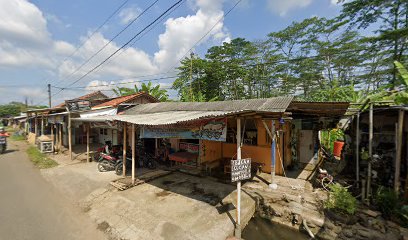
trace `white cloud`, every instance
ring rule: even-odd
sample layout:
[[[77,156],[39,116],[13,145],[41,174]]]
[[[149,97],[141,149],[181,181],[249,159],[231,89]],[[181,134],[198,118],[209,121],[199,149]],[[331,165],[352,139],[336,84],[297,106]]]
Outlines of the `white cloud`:
[[[277,13],[281,16],[285,16],[289,11],[299,8],[303,8],[309,6],[312,2],[312,0],[267,0],[267,4],[269,9],[273,12]]]
[[[39,69],[45,74],[57,80],[64,79],[109,41],[102,33],[96,33],[71,57],[67,61],[61,62],[75,51],[76,47],[67,42],[53,39],[52,35],[47,28],[47,21],[59,22],[59,17],[51,14],[44,15],[38,7],[26,0],[0,0],[0,67],[10,67],[24,71],[29,71],[28,68]],[[191,0],[194,10],[194,14],[182,17],[168,19],[165,23],[165,31],[158,36],[157,42],[159,49],[155,54],[149,54],[142,50],[135,47],[130,47],[112,57],[108,62],[94,72],[88,77],[76,85],[87,85],[90,79],[99,79],[98,82],[91,82],[90,84],[101,84],[110,78],[146,75],[167,71],[169,67],[179,63],[179,59],[206,33],[215,25],[211,32],[201,43],[202,44],[209,40],[218,43],[231,40],[230,35],[223,22],[224,13],[222,9],[224,0],[217,1],[209,0]],[[83,75],[110,55],[121,46],[112,41],[107,47],[75,74],[63,82],[57,85],[64,86]],[[122,11],[120,15],[122,23],[129,22],[140,13],[140,9],[133,7]],[[52,102],[57,102],[77,96],[92,89],[77,91],[63,91]],[[20,94],[44,99],[47,95],[46,90],[29,92],[25,88],[17,92]],[[164,86],[170,84],[170,80],[160,83]],[[80,41],[85,42],[87,37],[83,36]]]
[[[163,34],[159,35],[158,43],[160,50],[154,54],[154,60],[161,70],[165,70],[175,64],[191,47],[215,25],[215,26],[203,41],[205,41],[212,37],[214,40],[218,40],[219,43],[229,38],[229,33],[225,31],[223,23],[224,12],[222,10],[222,5],[223,1],[197,0],[194,7],[198,9],[195,15],[189,15],[185,17],[173,18],[168,19],[165,23],[166,30]]]
[[[120,11],[119,15],[118,15],[120,19],[121,24],[125,25],[132,21],[133,20],[138,16],[139,16],[142,11],[141,9],[135,6],[131,6],[133,7],[126,8]]]

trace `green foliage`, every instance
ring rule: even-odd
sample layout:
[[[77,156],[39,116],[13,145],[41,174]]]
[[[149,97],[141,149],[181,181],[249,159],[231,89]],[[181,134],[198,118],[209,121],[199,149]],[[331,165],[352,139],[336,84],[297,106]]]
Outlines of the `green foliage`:
[[[398,195],[393,189],[387,188],[380,186],[377,191],[374,199],[375,203],[379,209],[383,214],[385,217],[389,218],[394,215],[397,214],[401,206],[400,205],[400,201]]]
[[[140,92],[144,92],[149,94],[154,97],[160,101],[167,101],[168,97],[167,90],[163,89],[160,88],[160,84],[153,86],[152,82],[149,81],[148,84],[142,83],[141,87],[139,89],[136,84],[135,86],[134,84],[134,89],[123,87],[118,87],[115,89],[113,89],[114,93],[118,96],[125,96]]]
[[[26,152],[27,152],[28,156],[33,163],[39,168],[42,169],[55,167],[59,164],[53,160],[49,158],[44,154],[39,151],[37,147],[32,146],[28,148]]]
[[[352,196],[350,192],[348,192],[347,188],[344,187],[337,183],[333,184],[332,184],[328,187],[330,188],[329,197],[327,201],[325,202],[325,206],[327,209],[331,209],[342,213],[350,214],[354,214],[356,210],[357,206],[357,202],[356,198]]]
[[[321,134],[321,142],[325,148],[330,150],[330,152],[333,152],[334,146],[334,142],[337,141],[344,141],[344,134],[343,130],[339,129],[330,129],[332,130],[322,131]]]

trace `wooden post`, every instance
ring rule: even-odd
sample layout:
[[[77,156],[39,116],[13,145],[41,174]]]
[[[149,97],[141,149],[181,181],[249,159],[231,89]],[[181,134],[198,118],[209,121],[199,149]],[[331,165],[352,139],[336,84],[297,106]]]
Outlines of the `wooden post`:
[[[275,183],[274,178],[275,180],[276,162],[276,141],[275,124],[275,120],[271,120],[271,130],[272,134],[271,145],[271,181],[270,188],[275,189],[277,188],[277,185]]]
[[[123,124],[123,172],[122,174],[124,178],[126,175],[126,163],[127,147],[127,124],[125,121]],[[133,160],[133,151],[132,153],[132,162]]]
[[[51,132],[52,147],[54,153],[54,145],[55,147],[54,141],[55,137],[54,136],[54,124],[50,124]]]
[[[61,124],[59,124],[59,151],[63,150],[62,149],[62,143],[63,145],[62,140],[63,130],[62,132],[63,125]]]
[[[356,126],[356,146],[355,154],[356,162],[356,178],[357,188],[359,188],[359,166],[360,148],[359,149],[360,141],[360,112],[357,113]]]
[[[136,183],[135,182],[135,124],[132,124],[132,129],[131,127],[132,131],[131,135],[132,137],[132,184]]]
[[[241,218],[240,213],[241,213],[240,209],[241,201],[241,181],[237,181],[237,197],[236,216],[235,236],[236,237],[239,239],[241,238]],[[236,137],[237,141],[237,160],[240,159],[241,159],[241,119],[239,118],[237,118],[237,133]]]
[[[87,139],[87,162],[90,162],[90,142],[89,144],[90,140],[90,123],[87,123],[86,127],[87,129],[87,137],[86,135]]]
[[[368,200],[371,195],[371,174],[372,172],[371,167],[371,163],[373,155],[372,151],[373,145],[373,103],[370,103],[369,118],[369,148],[368,146],[369,156],[367,176],[367,187],[366,189],[367,191],[366,197]]]
[[[34,124],[36,125],[34,126],[35,132],[35,138],[39,137],[38,136],[38,121],[37,114],[35,114]]]
[[[72,132],[71,119],[71,115],[69,112],[68,117],[68,139],[69,155],[71,160],[73,160],[72,151]]]
[[[395,166],[394,183],[394,191],[399,194],[400,182],[400,170],[401,166],[402,150],[402,139],[404,120],[404,112],[401,108],[399,111],[398,120],[397,134],[396,143],[397,143],[396,150]]]
[[[44,135],[44,118],[42,115],[41,120],[41,135]]]

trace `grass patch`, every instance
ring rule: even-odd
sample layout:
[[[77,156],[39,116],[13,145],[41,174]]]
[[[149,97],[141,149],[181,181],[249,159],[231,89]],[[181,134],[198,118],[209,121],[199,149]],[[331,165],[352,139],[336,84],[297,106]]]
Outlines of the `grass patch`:
[[[10,138],[11,140],[16,141],[21,141],[25,140],[25,136],[21,135],[11,135]]]
[[[26,151],[30,159],[37,167],[41,169],[50,168],[54,167],[58,165],[58,163],[53,160],[49,158],[44,154],[39,151],[36,147],[32,146],[31,146]]]

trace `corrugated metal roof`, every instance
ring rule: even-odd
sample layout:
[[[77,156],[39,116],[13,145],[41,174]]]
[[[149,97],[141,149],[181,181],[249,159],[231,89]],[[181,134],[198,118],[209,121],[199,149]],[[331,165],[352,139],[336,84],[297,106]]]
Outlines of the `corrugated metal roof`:
[[[148,113],[133,115],[121,115],[113,116],[113,119],[139,125],[165,125],[181,123],[189,121],[207,118],[222,117],[235,112],[223,111],[169,111],[167,112]]]
[[[139,93],[132,94],[130,95],[117,97],[105,102],[92,107],[92,109],[98,109],[108,107],[116,107],[120,104],[128,102],[143,96],[147,97],[153,100],[152,101],[152,102],[156,102],[159,101],[152,96],[144,92],[137,92]]]
[[[276,98],[257,99],[237,100],[227,101],[205,102],[173,102],[153,103],[141,104],[134,107],[126,111],[124,115],[133,115],[143,113],[154,113],[176,111],[217,111],[230,112],[243,111],[247,110],[249,111],[272,112],[278,113],[281,112],[285,112],[287,108],[292,101],[293,97],[274,97]]]

